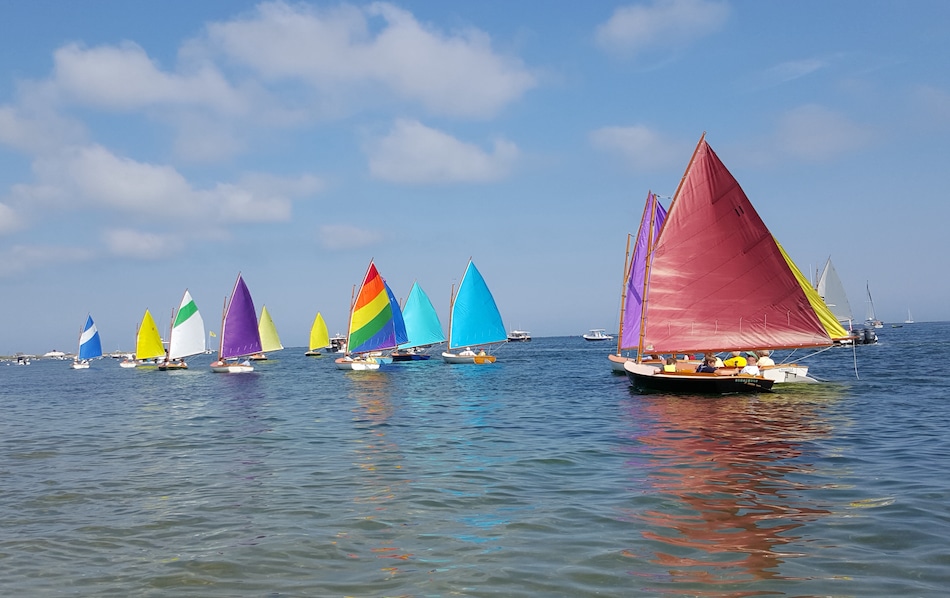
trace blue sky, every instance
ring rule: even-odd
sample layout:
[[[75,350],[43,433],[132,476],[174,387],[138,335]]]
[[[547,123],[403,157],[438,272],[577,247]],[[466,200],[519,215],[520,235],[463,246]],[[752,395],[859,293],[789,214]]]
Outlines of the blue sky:
[[[259,308],[267,304],[286,346],[303,346],[314,314],[321,310],[332,332],[345,332],[349,299],[371,258],[400,298],[418,279],[446,323],[450,291],[472,256],[495,295],[507,327],[528,329],[537,336],[581,334],[590,328],[616,329],[627,232],[635,232],[647,191],[672,195],[701,133],[734,174],[769,227],[801,268],[811,272],[831,255],[857,316],[863,317],[867,282],[879,317],[889,321],[950,319],[950,284],[946,277],[948,204],[944,181],[950,147],[950,4],[942,1],[795,1],[656,0],[644,2],[299,3],[222,1],[184,2],[37,2],[0,1],[0,354],[73,349],[87,312],[94,315],[107,350],[132,347],[136,324],[146,308],[165,322],[188,287],[210,327],[217,328],[225,295],[241,271]]]

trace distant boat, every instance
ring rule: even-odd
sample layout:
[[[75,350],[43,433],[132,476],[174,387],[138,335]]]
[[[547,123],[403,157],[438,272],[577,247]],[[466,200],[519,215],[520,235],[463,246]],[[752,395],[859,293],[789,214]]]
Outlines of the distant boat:
[[[911,314],[911,311],[908,307],[907,314],[907,319],[903,322],[906,324],[910,324],[914,323],[914,320]]]
[[[159,365],[159,370],[187,369],[185,358],[204,353],[205,349],[205,330],[203,320],[190,293],[186,288],[178,309],[173,318],[170,332],[168,353],[165,362]]]
[[[867,295],[867,311],[866,324],[874,328],[883,328],[883,322],[876,317],[873,302],[868,285],[866,285]]]
[[[614,337],[606,333],[606,329],[591,329],[588,333],[582,335],[585,340],[590,341],[602,341],[613,340]]]
[[[103,356],[100,336],[91,315],[87,315],[87,319],[80,333],[78,352],[74,361],[70,367],[74,369],[88,369],[90,366],[90,360]]]
[[[330,338],[330,348],[331,352],[336,353],[345,353],[346,349],[347,336],[338,333]]]
[[[379,370],[381,351],[392,349],[408,341],[405,326],[399,306],[391,290],[377,271],[375,264],[371,261],[359,291],[351,305],[350,320],[346,343],[346,355],[334,361],[338,369],[347,370]]]
[[[393,361],[429,360],[431,356],[425,352],[427,348],[446,341],[445,337],[436,311],[427,295],[418,283],[414,281],[402,311],[408,341],[399,345],[391,354]]]
[[[266,305],[262,307],[258,328],[262,347],[262,352],[250,356],[250,360],[267,360],[266,353],[278,351],[283,349],[276,327]]]
[[[304,354],[308,356],[321,356],[321,349],[328,348],[331,344],[326,324],[320,312],[318,312],[314,320],[310,331],[309,344],[309,350]]]
[[[147,364],[151,366],[158,366],[157,358],[165,358],[166,354],[165,348],[160,334],[156,324],[148,309],[147,308],[138,329],[136,341],[135,358],[137,365]],[[150,364],[147,360],[153,360]]]
[[[815,289],[824,302],[826,306],[842,326],[847,326],[848,337],[843,339],[831,336],[836,345],[861,344],[872,344],[878,341],[871,328],[863,330],[854,326],[852,310],[841,281],[829,257],[816,282]]]
[[[531,337],[530,332],[516,329],[509,332],[506,339],[510,342],[524,342],[531,341]]]
[[[244,373],[253,372],[254,368],[249,361],[237,362],[242,357],[246,357],[261,352],[262,348],[256,312],[251,295],[240,273],[239,273],[223,314],[218,355],[218,359],[211,364],[212,371],[220,373]]]
[[[450,301],[449,332],[447,350],[442,355],[444,362],[454,364],[487,364],[496,362],[496,357],[487,353],[484,348],[494,344],[507,342],[507,333],[500,313],[493,297],[484,279],[470,259],[457,291],[452,293]],[[472,347],[478,348],[477,353]]]

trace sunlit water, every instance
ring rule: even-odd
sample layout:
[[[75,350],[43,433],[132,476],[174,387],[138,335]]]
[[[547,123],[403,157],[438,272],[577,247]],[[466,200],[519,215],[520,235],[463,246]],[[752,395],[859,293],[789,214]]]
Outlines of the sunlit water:
[[[503,347],[494,366],[450,366],[437,361],[392,365],[377,373],[338,372],[329,357],[306,358],[302,349],[285,349],[251,375],[212,374],[206,357],[195,359],[187,372],[123,370],[114,359],[99,360],[88,371],[72,371],[63,360],[0,367],[0,595],[7,596],[782,596],[945,596],[950,590],[950,390],[945,370],[950,360],[950,324],[920,324],[880,330],[880,345],[832,350],[804,361],[825,384],[751,397],[695,398],[635,394],[624,377],[611,375],[606,357],[610,344],[552,337]]]

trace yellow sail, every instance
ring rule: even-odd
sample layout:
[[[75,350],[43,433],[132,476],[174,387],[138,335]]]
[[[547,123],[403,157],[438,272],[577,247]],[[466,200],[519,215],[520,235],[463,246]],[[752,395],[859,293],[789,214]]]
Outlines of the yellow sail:
[[[827,332],[830,338],[834,340],[838,340],[848,338],[849,334],[841,325],[835,317],[817,292],[811,285],[807,279],[792,261],[779,242],[773,238],[777,246],[805,293],[820,322]]]
[[[146,310],[137,334],[135,357],[140,360],[151,359],[165,356],[165,351],[160,334],[153,318],[149,311]]]
[[[310,332],[309,349],[313,350],[330,346],[330,342],[329,338],[328,329],[322,315],[318,312],[315,318]]]
[[[259,322],[259,332],[261,340],[262,351],[267,352],[275,351],[283,349],[274,323],[266,307],[267,306],[263,306]]]

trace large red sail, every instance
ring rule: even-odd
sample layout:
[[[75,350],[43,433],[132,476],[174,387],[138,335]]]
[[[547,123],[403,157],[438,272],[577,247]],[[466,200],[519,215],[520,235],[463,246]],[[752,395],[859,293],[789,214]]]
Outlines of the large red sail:
[[[653,253],[647,296],[643,352],[652,353],[765,349],[830,345],[831,341],[769,231],[737,182],[702,138],[670,208]]]

